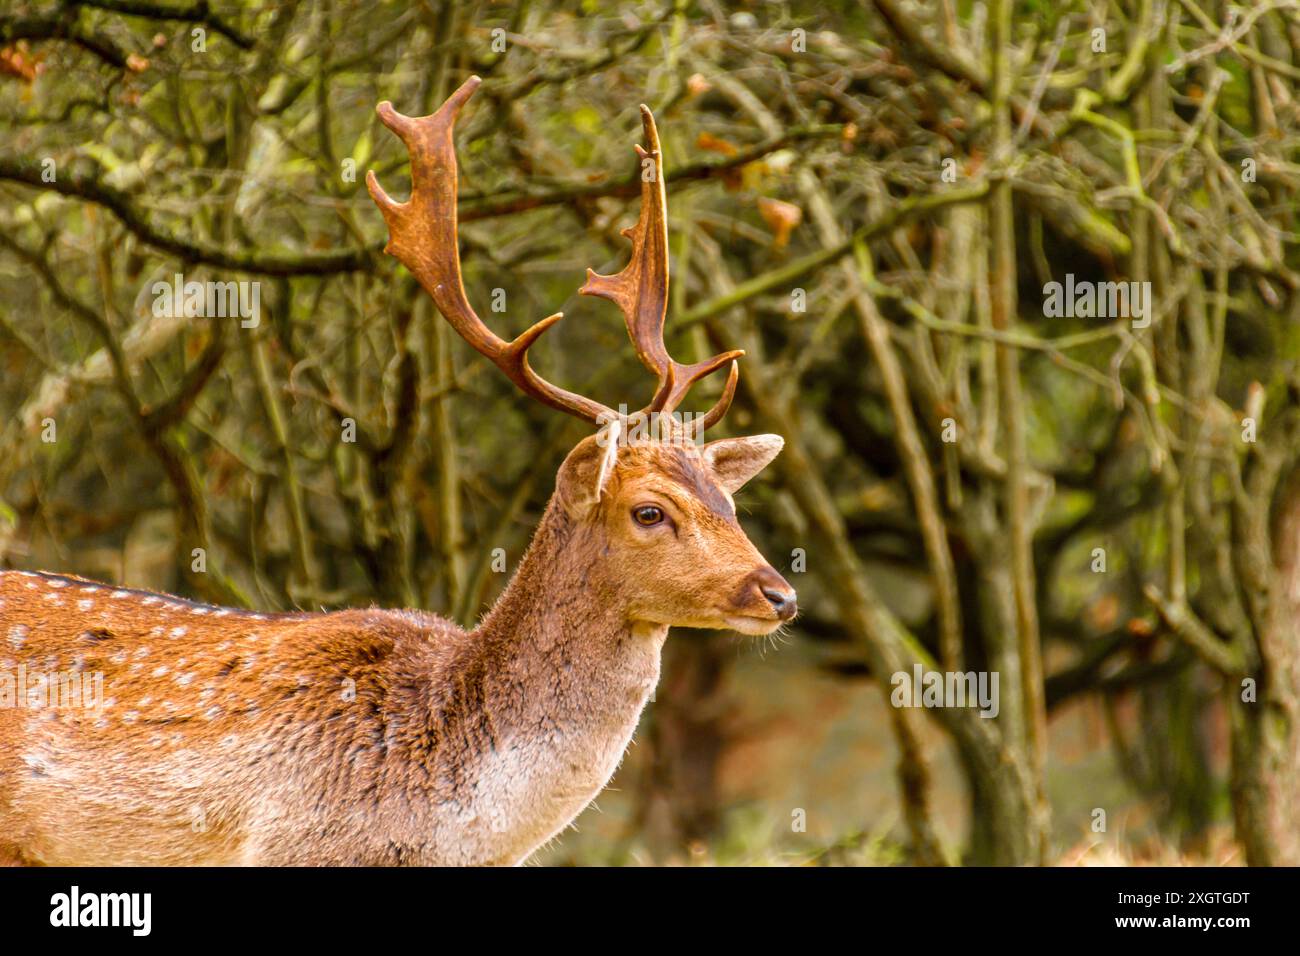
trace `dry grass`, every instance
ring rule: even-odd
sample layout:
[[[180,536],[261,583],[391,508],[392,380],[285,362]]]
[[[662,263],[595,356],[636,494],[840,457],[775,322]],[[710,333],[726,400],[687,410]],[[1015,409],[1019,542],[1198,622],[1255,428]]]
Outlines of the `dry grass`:
[[[1246,864],[1240,846],[1232,839],[1230,827],[1215,827],[1210,830],[1199,847],[1183,849],[1154,840],[1126,843],[1104,838],[1082,841],[1063,853],[1055,864],[1059,866],[1105,867],[1180,866],[1194,867],[1205,866],[1242,866]]]

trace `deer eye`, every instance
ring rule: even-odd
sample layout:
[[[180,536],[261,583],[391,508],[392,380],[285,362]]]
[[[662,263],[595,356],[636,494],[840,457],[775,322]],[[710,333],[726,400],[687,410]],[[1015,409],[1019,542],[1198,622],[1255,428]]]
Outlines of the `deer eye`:
[[[633,515],[634,519],[638,524],[648,527],[661,523],[664,519],[664,513],[662,509],[653,505],[642,505],[633,509]]]

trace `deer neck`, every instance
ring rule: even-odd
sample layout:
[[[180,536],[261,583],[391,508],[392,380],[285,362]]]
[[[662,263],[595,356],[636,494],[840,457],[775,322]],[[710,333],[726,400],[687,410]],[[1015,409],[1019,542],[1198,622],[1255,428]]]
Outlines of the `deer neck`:
[[[604,545],[597,532],[574,523],[557,503],[552,500],[512,582],[475,632],[478,644],[501,669],[486,675],[500,697],[489,702],[499,713],[544,712],[555,719],[582,720],[639,713],[657,681],[659,654],[668,628],[631,621],[619,597],[618,583],[609,579],[602,560]],[[524,678],[524,687],[548,690],[517,699]]]
[[[659,676],[660,653],[668,628],[630,621],[619,600],[616,582],[609,580],[601,562],[603,547],[597,533],[573,522],[553,499],[513,580],[467,643],[460,674],[479,686],[484,730],[470,776],[476,805],[471,814],[488,825],[491,856],[504,863],[522,859],[565,827],[607,783],[621,759]]]

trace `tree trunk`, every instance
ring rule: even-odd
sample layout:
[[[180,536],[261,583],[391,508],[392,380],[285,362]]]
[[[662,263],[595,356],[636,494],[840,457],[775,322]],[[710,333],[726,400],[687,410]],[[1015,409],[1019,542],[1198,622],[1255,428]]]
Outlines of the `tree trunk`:
[[[726,710],[723,689],[726,662],[731,649],[718,635],[680,632],[665,650],[663,676],[654,696],[642,745],[647,752],[637,796],[636,829],[643,834],[651,857],[657,862],[671,862],[692,851],[695,845],[706,844],[715,835],[720,819],[717,779],[718,763],[726,742],[721,722]]]
[[[1295,623],[1300,615],[1300,468],[1293,468],[1278,495],[1272,530],[1273,558],[1277,571],[1272,614],[1258,636],[1260,664],[1253,677],[1232,688],[1233,811],[1238,836],[1250,865],[1300,866],[1300,714],[1300,632]],[[1244,700],[1250,681],[1255,681],[1256,701]]]

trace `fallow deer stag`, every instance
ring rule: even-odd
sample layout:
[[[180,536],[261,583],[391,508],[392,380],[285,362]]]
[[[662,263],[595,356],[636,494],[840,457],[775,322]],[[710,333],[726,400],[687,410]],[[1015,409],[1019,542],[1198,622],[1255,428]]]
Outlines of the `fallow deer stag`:
[[[527,349],[561,317],[553,314],[509,342],[491,332],[468,304],[459,268],[453,122],[480,82],[473,76],[430,117],[406,118],[382,102],[378,116],[408,147],[413,185],[408,202],[390,200],[370,172],[367,184],[391,231],[387,249],[412,272],[456,331],[531,397],[599,427],[563,460],[554,493],[516,574],[492,609],[472,632],[418,610],[351,609],[327,613],[251,613],[49,573],[0,572],[0,674],[9,674],[10,706],[0,708],[0,856],[9,862],[39,864],[517,864],[565,828],[607,783],[620,760],[659,675],[661,649],[670,625],[768,634],[795,614],[795,592],[758,552],[737,523],[732,494],[776,456],[783,442],[775,435],[696,442],[698,423],[645,440],[627,441],[627,416],[545,381],[529,366]],[[654,176],[645,178],[630,264],[616,276],[590,274],[581,292],[609,299],[622,310],[636,354],[659,382],[647,413],[671,414],[699,378],[729,366],[723,397],[701,420],[705,428],[722,418],[736,389],[738,351],[688,365],[672,360],[663,339],[668,279],[665,195],[659,141],[651,113],[640,109]],[[32,673],[102,674],[102,707],[34,708],[13,699],[13,675],[21,667]]]

